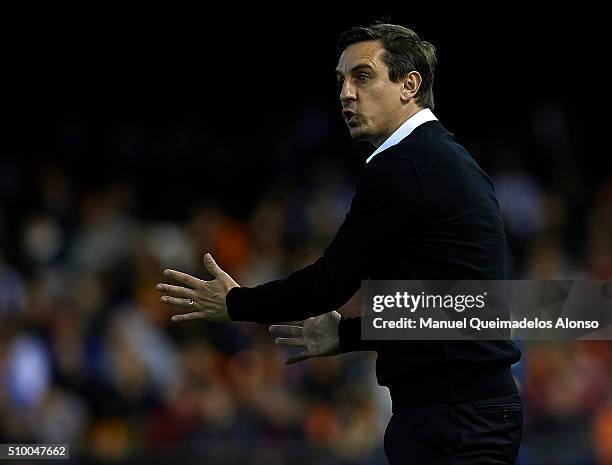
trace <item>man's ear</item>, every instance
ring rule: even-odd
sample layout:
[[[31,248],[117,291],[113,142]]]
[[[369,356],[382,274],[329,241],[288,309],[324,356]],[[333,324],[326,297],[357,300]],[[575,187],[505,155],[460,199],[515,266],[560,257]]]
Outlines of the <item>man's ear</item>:
[[[402,102],[406,103],[416,96],[422,82],[422,78],[420,74],[416,71],[411,71],[402,81],[401,98]]]

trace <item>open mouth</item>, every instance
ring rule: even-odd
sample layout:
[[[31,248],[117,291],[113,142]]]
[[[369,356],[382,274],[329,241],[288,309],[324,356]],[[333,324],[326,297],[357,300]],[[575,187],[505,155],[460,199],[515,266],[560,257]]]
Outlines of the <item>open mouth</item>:
[[[353,112],[348,111],[344,111],[343,114],[346,124],[355,123],[357,120],[357,114]]]

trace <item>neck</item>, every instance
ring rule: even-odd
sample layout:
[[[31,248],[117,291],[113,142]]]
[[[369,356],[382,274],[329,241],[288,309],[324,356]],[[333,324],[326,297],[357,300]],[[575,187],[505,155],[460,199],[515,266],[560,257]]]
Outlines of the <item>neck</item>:
[[[423,108],[415,105],[410,108],[399,120],[390,131],[389,131],[375,140],[371,141],[375,148],[379,147],[400,127],[409,119],[417,113],[423,109]]]

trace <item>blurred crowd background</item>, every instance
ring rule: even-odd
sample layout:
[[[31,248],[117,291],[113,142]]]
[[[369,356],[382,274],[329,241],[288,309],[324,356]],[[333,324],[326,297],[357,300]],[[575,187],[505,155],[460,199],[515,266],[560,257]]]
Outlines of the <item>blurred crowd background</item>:
[[[350,25],[373,17],[319,19],[313,11],[307,21],[193,24],[172,35],[166,22],[119,41],[107,32],[86,34],[86,28],[21,37],[21,48],[8,56],[11,66],[5,111],[9,117],[0,153],[0,443],[70,443],[72,460],[84,463],[383,465],[382,436],[390,414],[389,392],[374,381],[374,353],[357,353],[284,366],[285,351],[275,346],[264,324],[169,323],[172,309],[161,304],[154,288],[167,266],[206,278],[201,259],[206,251],[242,285],[254,285],[283,276],[315,260],[329,243],[348,209],[359,170],[373,148],[350,140],[342,122],[334,74],[337,36]],[[558,40],[568,23],[444,23],[392,14],[391,21],[409,25],[438,48],[440,63],[435,87],[437,116],[492,177],[502,206],[508,237],[508,277],[516,279],[612,279],[612,172],[587,91],[578,92],[565,73],[569,59],[582,52],[580,63],[589,62],[581,43]],[[524,358],[513,368],[524,399],[525,430],[520,465],[612,465],[612,342],[606,341],[520,343]],[[350,304],[340,311],[355,314]]]

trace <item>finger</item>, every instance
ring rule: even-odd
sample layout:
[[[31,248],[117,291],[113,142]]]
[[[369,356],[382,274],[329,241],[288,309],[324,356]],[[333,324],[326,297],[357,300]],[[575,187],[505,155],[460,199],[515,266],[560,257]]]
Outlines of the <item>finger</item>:
[[[159,291],[165,292],[172,296],[177,297],[181,297],[194,299],[196,293],[191,289],[178,286],[171,285],[163,283],[156,284],[156,289]]]
[[[165,304],[189,308],[189,307],[193,308],[193,304],[190,304],[190,299],[177,298],[169,296],[162,296],[160,299],[161,302]]]
[[[204,319],[206,315],[200,312],[192,312],[192,313],[176,315],[172,316],[171,321],[174,322],[185,321],[197,319]]]
[[[288,365],[302,361],[313,357],[315,355],[313,355],[306,351],[305,351],[291,357],[289,357],[285,360],[285,364]]]
[[[280,337],[275,339],[275,344],[282,346],[289,347],[306,347],[305,339],[303,338],[284,338]]]
[[[204,264],[206,269],[216,278],[220,278],[225,276],[226,274],[217,264],[211,255],[208,253],[204,255]]]
[[[164,276],[168,277],[175,280],[193,288],[197,286],[201,281],[201,280],[190,275],[182,272],[170,269],[166,269],[164,272]]]
[[[274,335],[283,336],[289,336],[302,337],[304,333],[304,328],[299,326],[283,325],[270,325],[269,330],[270,334]]]

